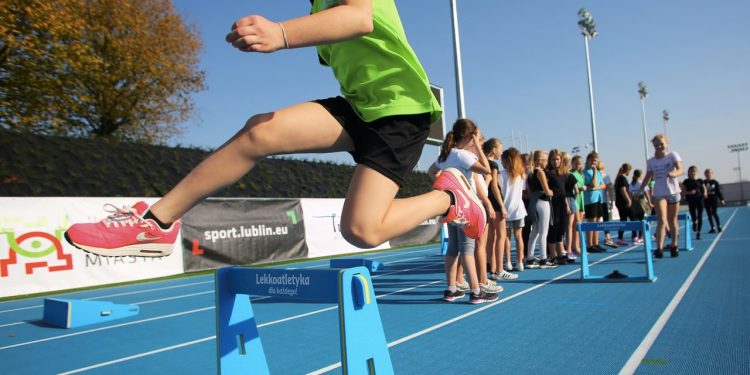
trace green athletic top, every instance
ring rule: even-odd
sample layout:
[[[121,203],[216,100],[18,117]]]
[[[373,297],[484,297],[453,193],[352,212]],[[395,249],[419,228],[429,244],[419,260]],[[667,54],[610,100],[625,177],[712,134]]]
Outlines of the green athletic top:
[[[584,206],[584,193],[582,189],[585,184],[585,179],[583,175],[579,172],[572,172],[571,174],[576,178],[579,191],[575,198],[576,206],[579,211],[583,211],[585,207]]]
[[[322,63],[331,67],[336,78],[340,84],[342,94],[365,122],[370,122],[386,116],[430,113],[432,121],[436,121],[442,113],[442,109],[430,90],[428,78],[416,55],[407,40],[394,0],[372,0],[373,31],[366,35],[345,41],[317,46],[317,51]],[[339,5],[337,0],[314,0],[310,13],[315,13]]]

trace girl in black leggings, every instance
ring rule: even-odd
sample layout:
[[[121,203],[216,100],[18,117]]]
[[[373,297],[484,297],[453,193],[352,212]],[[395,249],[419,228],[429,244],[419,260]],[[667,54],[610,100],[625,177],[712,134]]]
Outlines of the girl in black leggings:
[[[697,178],[697,166],[690,166],[688,170],[688,178],[683,181],[683,191],[689,207],[689,210],[692,221],[692,229],[696,234],[696,239],[700,240],[701,236],[703,209],[703,201],[706,196],[706,188],[702,179]]]
[[[724,204],[725,202],[720,189],[720,185],[717,181],[713,179],[713,174],[711,169],[705,169],[705,178],[704,183],[706,191],[706,194],[704,202],[706,211],[711,228],[708,233],[714,233],[716,232],[715,228],[718,228],[718,232],[722,231],[719,217],[717,213],[717,208],[719,203]]]

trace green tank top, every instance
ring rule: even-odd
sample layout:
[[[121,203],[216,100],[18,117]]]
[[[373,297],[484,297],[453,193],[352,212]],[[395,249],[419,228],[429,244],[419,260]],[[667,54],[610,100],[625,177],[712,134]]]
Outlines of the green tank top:
[[[373,31],[366,35],[346,41],[316,46],[321,62],[331,67],[335,77],[340,84],[341,93],[365,122],[370,122],[386,116],[429,113],[432,121],[436,121],[442,113],[442,109],[430,90],[428,78],[422,66],[407,40],[394,0],[372,0]],[[338,0],[314,0],[310,13],[315,13],[338,5]]]

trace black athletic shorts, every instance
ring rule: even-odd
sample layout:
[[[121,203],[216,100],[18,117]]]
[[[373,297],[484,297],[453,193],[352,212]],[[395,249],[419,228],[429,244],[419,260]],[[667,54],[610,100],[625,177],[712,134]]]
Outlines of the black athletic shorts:
[[[588,204],[584,206],[584,211],[585,215],[584,215],[586,219],[597,219],[602,217],[603,216],[602,211],[603,211],[602,204],[598,203],[594,203],[592,204]]]
[[[354,143],[355,150],[350,152],[356,163],[365,165],[377,171],[395,182],[399,187],[403,187],[407,175],[413,170],[421,155],[423,147],[429,134],[430,117],[429,113],[413,115],[400,115],[384,117],[369,123],[362,120],[345,99],[341,96],[332,98],[317,100],[315,102],[322,105],[342,126]]]

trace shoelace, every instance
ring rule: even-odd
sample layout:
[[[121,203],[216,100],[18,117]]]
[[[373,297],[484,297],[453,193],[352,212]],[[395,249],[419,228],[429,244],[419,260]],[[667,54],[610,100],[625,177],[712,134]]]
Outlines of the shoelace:
[[[124,227],[127,225],[132,227],[136,225],[146,228],[153,229],[153,225],[149,222],[143,219],[138,213],[136,209],[130,206],[124,206],[119,208],[112,204],[107,203],[102,208],[107,212],[112,214],[103,220],[106,227],[112,226],[116,228],[121,225]]]

